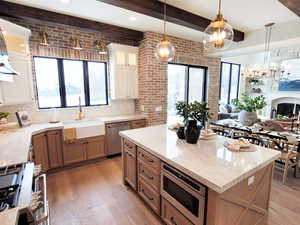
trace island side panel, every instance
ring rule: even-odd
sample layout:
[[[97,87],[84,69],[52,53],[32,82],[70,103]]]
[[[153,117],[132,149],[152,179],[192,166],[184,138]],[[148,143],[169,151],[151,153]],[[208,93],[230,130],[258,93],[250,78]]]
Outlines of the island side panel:
[[[272,180],[274,163],[272,163],[258,171],[252,176],[244,180],[223,193],[220,194],[210,189],[208,191],[207,225],[222,225],[226,224],[235,225],[259,225],[264,223],[267,216],[269,204],[270,195]],[[251,177],[255,177],[252,184]]]

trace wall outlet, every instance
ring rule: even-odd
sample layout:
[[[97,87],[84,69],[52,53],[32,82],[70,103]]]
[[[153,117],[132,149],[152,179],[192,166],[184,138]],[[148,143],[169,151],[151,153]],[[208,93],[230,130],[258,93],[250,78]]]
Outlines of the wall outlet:
[[[248,178],[248,186],[249,186],[253,183],[254,183],[255,178],[256,177],[252,176]]]
[[[145,111],[145,109],[144,105],[141,105],[140,108],[141,111]]]
[[[155,109],[155,111],[160,112],[158,111],[162,111],[162,106],[157,106]]]

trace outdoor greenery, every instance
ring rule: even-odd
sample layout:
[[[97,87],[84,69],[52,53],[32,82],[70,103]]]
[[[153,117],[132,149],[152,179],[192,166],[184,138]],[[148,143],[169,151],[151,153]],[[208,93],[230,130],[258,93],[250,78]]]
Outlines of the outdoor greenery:
[[[233,105],[239,110],[244,110],[250,112],[256,112],[256,111],[264,108],[267,104],[265,98],[265,96],[261,95],[253,98],[246,94],[243,94],[241,98],[239,99],[234,99],[233,101]]]
[[[9,112],[0,112],[0,119],[6,118],[11,114]]]
[[[180,101],[176,103],[177,116],[178,115],[182,117],[183,117],[185,124],[187,121],[188,120],[195,120],[199,122],[204,122],[208,120],[209,119],[211,119],[213,114],[208,111],[211,110],[207,107],[207,103],[205,102],[201,102],[195,101],[189,104],[183,101]]]

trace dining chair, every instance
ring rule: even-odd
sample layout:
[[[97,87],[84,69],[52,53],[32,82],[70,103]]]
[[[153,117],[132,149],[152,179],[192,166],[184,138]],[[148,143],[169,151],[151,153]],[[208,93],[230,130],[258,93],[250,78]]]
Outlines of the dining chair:
[[[264,147],[268,147],[268,142],[257,137],[249,136],[234,136],[233,139],[240,139],[242,138],[247,140],[251,143],[256,145]]]
[[[281,151],[281,155],[278,160],[275,161],[275,168],[283,171],[283,177],[282,181],[285,185],[288,174],[289,169],[292,168],[294,169],[294,176],[297,177],[297,173],[299,169],[299,165],[300,153],[296,150],[298,150],[298,142],[295,141],[293,142],[288,141],[279,139],[272,139],[270,142],[269,147],[274,149],[277,150]]]
[[[213,128],[212,130],[218,135],[226,137],[230,137],[230,133],[228,131],[221,129]]]

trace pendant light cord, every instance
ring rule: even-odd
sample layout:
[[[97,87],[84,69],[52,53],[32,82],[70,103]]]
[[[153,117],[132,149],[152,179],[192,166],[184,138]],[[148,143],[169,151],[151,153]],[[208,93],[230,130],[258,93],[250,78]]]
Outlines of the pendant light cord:
[[[164,38],[166,38],[166,22],[167,18],[166,11],[166,0],[164,2],[164,29],[163,27],[164,31]]]
[[[271,39],[272,27],[274,24],[275,23],[265,24],[266,29],[265,42],[265,51],[264,60],[264,64],[268,64],[269,63],[270,55],[270,43]]]
[[[219,0],[219,7],[218,14],[221,14],[221,0]]]

